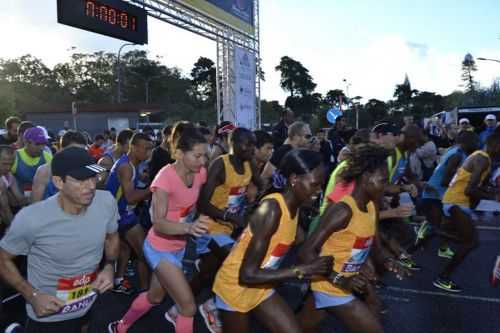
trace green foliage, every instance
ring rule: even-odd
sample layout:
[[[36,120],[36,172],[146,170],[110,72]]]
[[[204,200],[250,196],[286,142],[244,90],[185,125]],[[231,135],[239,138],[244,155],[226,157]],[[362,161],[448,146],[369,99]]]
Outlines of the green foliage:
[[[313,81],[308,69],[304,67],[301,63],[287,56],[282,57],[279,65],[275,67],[275,70],[281,72],[281,76],[280,85],[284,90],[289,92],[291,97],[296,97],[294,96],[303,97],[309,95],[313,92],[316,87],[316,85]]]
[[[464,58],[463,62],[462,63],[462,73],[461,77],[464,82],[465,91],[468,92],[474,92],[475,90],[476,83],[473,76],[473,72],[477,71],[477,69],[474,58],[473,57],[470,53],[467,53]]]

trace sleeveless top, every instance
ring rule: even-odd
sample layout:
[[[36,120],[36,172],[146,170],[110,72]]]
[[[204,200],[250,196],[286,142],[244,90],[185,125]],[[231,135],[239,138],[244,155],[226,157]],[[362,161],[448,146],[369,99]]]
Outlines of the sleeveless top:
[[[244,173],[242,174],[237,173],[229,159],[229,155],[227,154],[221,156],[224,164],[225,176],[225,182],[222,184],[216,187],[210,201],[212,205],[221,210],[228,209],[229,212],[242,215],[244,207],[247,188],[251,180],[252,173],[249,161],[244,161]],[[211,220],[208,225],[210,234],[226,234],[230,235],[233,232],[234,226],[229,222],[218,220]]]
[[[470,208],[471,204],[470,199],[465,193],[465,190],[469,182],[471,177],[471,173],[462,167],[460,167],[451,181],[447,190],[444,195],[443,200],[443,204],[454,204]],[[491,167],[491,160],[488,154],[485,151],[479,150],[469,156],[468,159],[472,158],[477,155],[485,156],[488,159],[489,165],[487,169],[481,175],[481,183],[487,177],[490,171]]]
[[[252,239],[253,235],[250,225],[246,227],[238,241],[234,246],[218,272],[214,284],[213,291],[227,304],[239,312],[245,313],[250,311],[267,299],[272,292],[273,286],[268,284],[247,286],[239,284],[239,276],[241,267],[245,254]],[[281,211],[281,216],[278,227],[276,231],[270,240],[269,245],[260,267],[268,269],[278,269],[284,257],[295,240],[297,227],[297,218],[298,214],[292,219],[290,213],[281,193],[274,193],[263,198],[261,202],[265,200],[275,200],[278,204]]]
[[[48,152],[44,150],[39,157],[32,157],[26,152],[26,148],[23,148],[16,151],[15,161],[12,167],[11,171],[18,183],[19,189],[27,194],[31,192],[33,180],[35,174],[38,167],[52,160],[52,155]]]
[[[120,216],[120,220],[129,217],[136,216],[134,211],[136,204],[129,204],[126,199],[124,194],[123,189],[118,178],[118,170],[121,165],[126,164],[130,164],[133,171],[131,179],[135,187],[137,183],[137,175],[136,168],[132,164],[129,159],[128,155],[124,155],[117,160],[110,171],[106,184],[106,189],[112,193],[116,200],[118,205],[118,209]]]
[[[333,233],[323,245],[320,254],[322,256],[334,256],[334,265],[333,270],[347,277],[358,274],[361,267],[368,257],[374,238],[376,231],[376,209],[372,201],[367,204],[367,213],[360,210],[352,196],[345,196],[341,201],[349,206],[352,212],[352,216],[350,221],[346,228]],[[345,296],[350,295],[350,292],[341,289],[336,286],[326,277],[319,277],[311,283],[311,290],[320,292],[335,296]]]
[[[467,156],[463,150],[458,146],[456,146],[449,149],[442,158],[441,161],[434,171],[431,177],[427,182],[435,191],[427,189],[424,189],[422,196],[423,198],[436,199],[442,200],[447,188],[441,185],[444,174],[448,160],[454,155],[459,154],[461,159],[460,164],[461,166],[465,160]]]

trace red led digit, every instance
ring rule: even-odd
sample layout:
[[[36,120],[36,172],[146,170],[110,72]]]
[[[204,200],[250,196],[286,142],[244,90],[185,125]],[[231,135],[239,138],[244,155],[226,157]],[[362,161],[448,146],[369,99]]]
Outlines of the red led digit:
[[[128,14],[124,12],[120,13],[120,25],[123,29],[127,29],[128,27]]]
[[[104,5],[101,5],[99,8],[99,19],[103,21],[107,21],[108,8]]]
[[[116,25],[117,21],[117,14],[115,9],[111,8],[110,8],[108,12],[108,22],[113,25]]]
[[[86,3],[85,7],[86,9],[86,16],[95,17],[95,3],[92,1],[87,0]]]
[[[131,16],[131,30],[133,31],[137,31],[137,27],[136,23],[137,19],[135,16]]]

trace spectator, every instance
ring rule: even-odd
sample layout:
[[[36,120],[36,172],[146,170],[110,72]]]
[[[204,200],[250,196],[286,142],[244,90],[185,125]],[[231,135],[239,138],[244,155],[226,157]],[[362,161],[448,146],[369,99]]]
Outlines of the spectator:
[[[346,127],[345,119],[343,116],[339,116],[333,126],[328,133],[328,137],[322,146],[320,151],[323,157],[323,161],[326,168],[328,174],[335,168],[338,162],[337,158],[340,151],[347,144],[343,137],[347,128]]]
[[[14,149],[20,149],[24,147],[25,143],[24,138],[24,132],[30,128],[34,127],[33,123],[29,121],[24,121],[19,124],[17,136],[17,140],[13,145]]]
[[[210,162],[214,160],[219,156],[225,154],[229,153],[229,141],[228,143],[229,134],[237,127],[229,121],[222,121],[216,128],[215,133],[215,137],[212,152],[210,156]]]
[[[467,130],[468,131],[473,131],[473,127],[472,127],[468,118],[461,118],[459,121],[459,131]]]
[[[260,130],[256,130],[254,133],[256,137],[255,160],[257,168],[260,174],[263,170],[265,165],[271,157],[273,152],[273,140],[271,135],[264,131]]]
[[[294,122],[295,118],[294,112],[290,108],[286,108],[283,112],[280,120],[275,126],[272,130],[273,144],[276,149],[280,147],[288,137],[288,129],[290,125]]]
[[[496,116],[492,114],[488,114],[485,118],[484,120],[485,126],[485,130],[480,133],[480,139],[481,147],[484,147],[487,139],[495,130],[497,126],[497,120]]]
[[[14,117],[8,117],[5,121],[5,125],[6,133],[2,135],[0,135],[0,144],[5,145],[11,145],[15,143],[17,141],[18,137],[18,128],[21,122],[20,118]]]
[[[105,141],[105,137],[103,135],[99,134],[95,136],[94,141],[94,142],[88,149],[89,154],[96,159],[96,161],[100,159],[104,154],[105,151],[103,145]]]

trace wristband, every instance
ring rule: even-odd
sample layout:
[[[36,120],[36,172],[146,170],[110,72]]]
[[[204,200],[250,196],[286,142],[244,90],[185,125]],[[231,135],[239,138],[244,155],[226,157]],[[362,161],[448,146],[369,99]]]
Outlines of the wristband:
[[[302,270],[295,266],[291,266],[293,267],[291,268],[293,272],[299,280],[302,280],[304,277],[304,272]]]
[[[334,285],[340,286],[341,283],[344,277],[342,274],[338,273],[331,273],[336,275],[334,277],[331,281]]]

